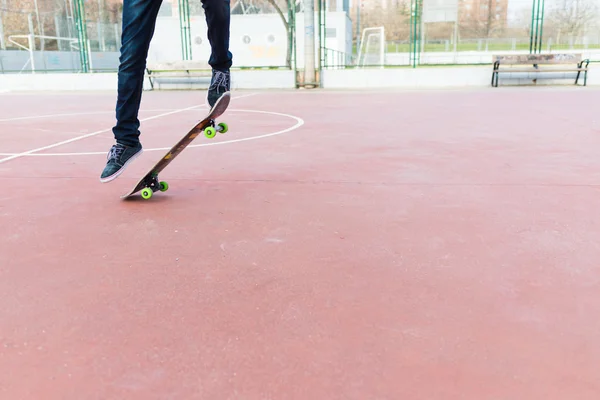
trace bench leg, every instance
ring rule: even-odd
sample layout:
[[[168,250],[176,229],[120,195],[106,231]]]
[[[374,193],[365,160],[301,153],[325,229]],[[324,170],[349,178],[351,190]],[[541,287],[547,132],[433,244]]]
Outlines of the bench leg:
[[[492,87],[498,87],[498,71],[494,70],[492,74],[492,79],[491,83]]]
[[[492,87],[497,87],[498,83],[498,71],[499,65],[498,61],[495,61],[493,65],[492,79],[491,83]],[[494,79],[496,80],[495,85],[494,83]]]
[[[146,70],[148,78],[151,88],[150,90],[153,90],[154,88],[153,81],[151,76],[151,72],[150,72],[147,67]]]
[[[575,81],[575,85],[579,84],[578,83],[578,81],[580,77],[581,71],[578,71],[576,77]],[[581,69],[583,62],[583,61],[579,63],[578,62],[577,67],[579,69]]]

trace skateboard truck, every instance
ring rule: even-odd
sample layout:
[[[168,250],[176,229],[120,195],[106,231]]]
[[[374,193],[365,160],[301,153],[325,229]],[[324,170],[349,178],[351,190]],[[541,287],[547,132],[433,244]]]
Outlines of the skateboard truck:
[[[143,199],[150,199],[155,191],[160,191],[164,192],[168,190],[168,183],[164,181],[158,181],[158,175],[152,176],[147,178],[144,182],[144,187],[140,193]]]
[[[217,132],[223,133],[227,133],[228,127],[226,123],[222,122],[219,123],[215,129],[215,122],[212,118],[209,122],[209,126],[205,128],[204,133],[207,138],[211,138],[215,137]]]

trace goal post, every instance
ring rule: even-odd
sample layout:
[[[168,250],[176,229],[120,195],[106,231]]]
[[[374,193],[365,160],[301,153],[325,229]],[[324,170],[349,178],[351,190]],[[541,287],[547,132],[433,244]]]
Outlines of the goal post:
[[[384,69],[385,59],[385,29],[382,25],[381,27],[375,27],[365,28],[362,33],[357,63],[359,67],[370,66],[379,66]]]

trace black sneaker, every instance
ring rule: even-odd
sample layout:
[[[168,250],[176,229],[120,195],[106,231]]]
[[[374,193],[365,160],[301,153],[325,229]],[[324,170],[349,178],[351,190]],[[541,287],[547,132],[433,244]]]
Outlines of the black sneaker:
[[[112,146],[107,155],[107,163],[101,175],[100,180],[103,183],[111,181],[117,177],[123,172],[127,165],[141,154],[143,150],[141,144],[139,144],[135,147],[129,147],[118,143]]]
[[[226,92],[230,90],[230,74],[229,70],[222,72],[224,71],[213,70],[212,73],[211,84],[208,90],[208,94],[207,99],[210,107],[212,108],[219,98]]]

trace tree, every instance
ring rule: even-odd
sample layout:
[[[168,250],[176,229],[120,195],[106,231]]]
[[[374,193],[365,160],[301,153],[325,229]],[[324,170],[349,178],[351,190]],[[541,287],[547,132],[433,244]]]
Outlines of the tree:
[[[585,27],[598,18],[600,8],[595,0],[562,0],[559,5],[548,13],[548,21],[557,31],[557,42],[562,34],[572,37],[577,37],[584,33]]]

